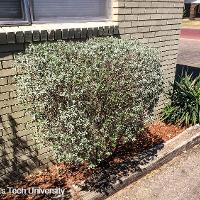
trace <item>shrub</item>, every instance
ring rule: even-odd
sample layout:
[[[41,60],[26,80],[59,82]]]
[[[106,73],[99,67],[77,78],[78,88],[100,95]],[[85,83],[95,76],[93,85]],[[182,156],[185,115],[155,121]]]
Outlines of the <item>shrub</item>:
[[[63,161],[73,163],[81,163],[87,161],[92,165],[96,165],[102,160],[111,154],[119,142],[123,143],[134,140],[136,134],[140,132],[143,127],[144,120],[152,114],[152,109],[156,102],[161,91],[161,80],[160,63],[156,51],[140,44],[136,41],[123,40],[110,37],[111,38],[101,38],[91,39],[85,42],[64,42],[62,41],[55,43],[31,44],[26,50],[25,54],[18,55],[16,59],[16,67],[21,67],[25,74],[18,76],[18,92],[21,102],[25,104],[37,123],[36,137],[42,144],[52,146],[55,154],[58,161]]]
[[[194,125],[197,123],[200,123],[200,75],[194,79],[191,75],[186,74],[181,77],[179,83],[177,80],[174,84],[174,90],[172,94],[171,95],[171,103],[167,105],[166,105],[162,112],[162,116],[163,120],[169,123],[174,123],[185,126]]]
[[[186,9],[184,7],[183,10],[183,18],[184,18],[188,17],[188,13]]]

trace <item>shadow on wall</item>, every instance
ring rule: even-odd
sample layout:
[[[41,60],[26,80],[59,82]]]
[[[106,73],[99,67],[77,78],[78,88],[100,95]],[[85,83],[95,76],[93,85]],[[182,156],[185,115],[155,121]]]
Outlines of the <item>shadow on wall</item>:
[[[26,140],[20,137],[19,137],[17,129],[17,124],[14,118],[10,115],[8,115],[8,118],[11,130],[11,133],[5,133],[5,137],[2,132],[4,131],[0,130],[1,135],[0,140],[1,153],[0,162],[0,175],[1,177],[0,182],[0,186],[4,186],[9,182],[16,179],[21,178],[23,177],[22,173],[27,172],[28,172],[41,165],[42,165],[42,163],[38,158],[38,151],[32,148],[28,145]],[[0,115],[0,125],[2,121],[2,118]],[[3,125],[3,123],[2,122],[2,127],[6,130]]]
[[[176,67],[176,71],[175,80],[178,81],[179,81],[182,74],[186,73],[191,74],[194,78],[198,76],[199,74],[200,76],[200,68],[190,66],[177,64]]]

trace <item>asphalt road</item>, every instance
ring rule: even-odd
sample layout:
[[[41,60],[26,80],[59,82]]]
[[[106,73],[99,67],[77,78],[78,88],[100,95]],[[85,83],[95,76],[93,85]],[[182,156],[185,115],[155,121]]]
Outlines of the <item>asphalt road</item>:
[[[107,199],[108,200],[200,200],[200,144],[192,149],[182,154],[163,166],[147,175],[136,182],[130,185]]]

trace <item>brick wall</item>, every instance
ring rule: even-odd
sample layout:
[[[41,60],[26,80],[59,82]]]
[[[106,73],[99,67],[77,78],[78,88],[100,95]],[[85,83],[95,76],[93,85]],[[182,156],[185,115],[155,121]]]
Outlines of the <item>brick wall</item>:
[[[165,91],[168,90],[170,85],[169,82],[173,82],[175,74],[176,66],[176,62],[178,50],[179,40],[180,27],[182,19],[183,5],[183,0],[119,0],[114,0],[113,4],[114,10],[113,15],[113,20],[119,22],[119,29],[121,38],[126,38],[130,39],[135,38],[139,39],[141,42],[146,43],[153,47],[159,48],[161,53],[162,67],[164,79],[164,87]],[[163,105],[167,100],[165,96],[161,95],[159,104],[157,107],[157,112],[159,112]]]
[[[16,96],[16,86],[14,76],[18,72],[11,66],[16,53],[24,51],[25,45],[28,42],[51,41],[59,39],[84,39],[93,36],[102,36],[119,34],[121,38],[127,38],[129,39],[138,38],[141,42],[150,44],[153,47],[157,47],[161,50],[162,66],[166,91],[169,87],[169,81],[173,81],[175,73],[175,69],[177,54],[179,39],[180,26],[182,15],[183,2],[179,0],[148,0],[144,1],[138,0],[113,0],[113,21],[118,22],[118,26],[108,26],[96,28],[72,29],[62,29],[47,31],[23,31],[4,33],[0,33],[0,132],[1,136],[0,140],[1,144],[0,165],[0,184],[2,179],[12,178],[36,168],[45,165],[50,164],[51,157],[46,148],[38,152],[35,147],[31,129],[31,118],[24,114],[24,108],[18,102]],[[158,112],[166,100],[162,94],[157,109]]]
[[[13,60],[15,55],[18,51],[13,52],[13,49],[24,51],[24,45],[19,45],[15,44],[14,46],[3,46],[6,48],[2,48],[7,52],[1,52],[0,55],[0,137],[0,185],[2,185],[5,179],[12,179],[20,176],[23,172],[27,172],[39,166],[49,165],[51,157],[49,153],[47,157],[47,153],[48,149],[43,149],[38,152],[35,146],[31,131],[31,120],[30,116],[25,115],[24,108],[18,102],[16,92],[16,85],[14,75],[18,73],[12,66]]]

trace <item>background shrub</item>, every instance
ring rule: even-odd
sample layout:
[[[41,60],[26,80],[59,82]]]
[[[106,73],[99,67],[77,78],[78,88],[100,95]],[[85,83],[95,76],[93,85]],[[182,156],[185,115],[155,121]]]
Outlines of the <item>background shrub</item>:
[[[135,41],[122,40],[110,37],[111,38],[101,38],[91,39],[86,42],[62,42],[38,44],[32,44],[26,50],[25,54],[18,55],[16,61],[16,67],[21,67],[25,73],[18,77],[18,92],[20,99],[31,113],[37,123],[37,130],[35,135],[41,144],[52,146],[56,157],[60,161],[75,163],[89,162],[91,165],[95,165],[106,157],[110,155],[119,142],[123,143],[134,140],[136,134],[140,132],[143,127],[144,120],[150,115],[161,91],[161,81],[160,62],[158,58],[158,52],[142,45]]]
[[[162,112],[162,116],[163,120],[169,123],[174,123],[185,126],[194,125],[197,123],[200,123],[200,74],[198,77],[194,78],[190,75],[188,74],[184,74],[180,79],[180,81],[176,81],[174,84],[174,90],[172,94],[170,94],[171,96],[171,103],[167,105],[166,105]]]

